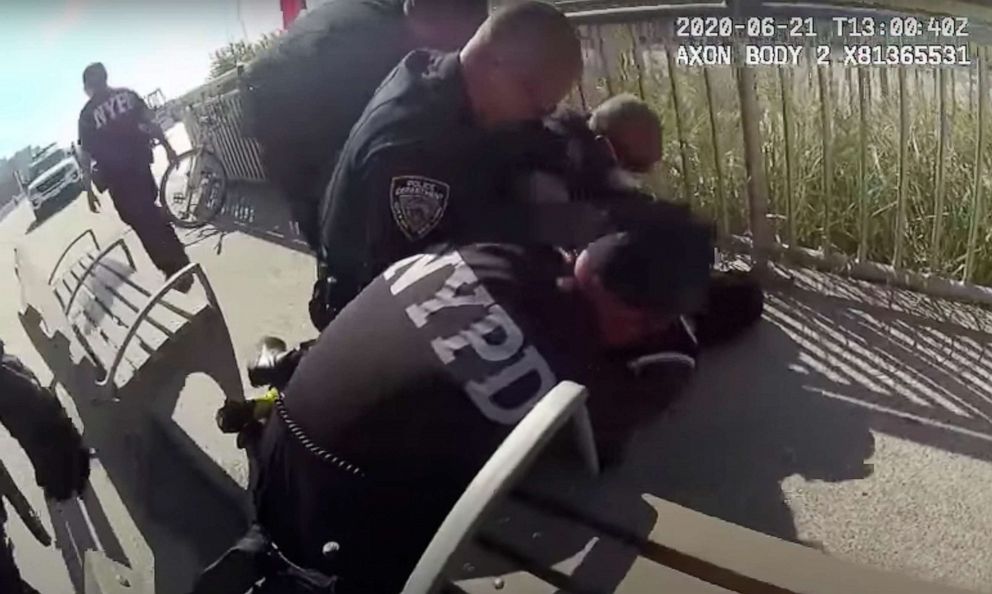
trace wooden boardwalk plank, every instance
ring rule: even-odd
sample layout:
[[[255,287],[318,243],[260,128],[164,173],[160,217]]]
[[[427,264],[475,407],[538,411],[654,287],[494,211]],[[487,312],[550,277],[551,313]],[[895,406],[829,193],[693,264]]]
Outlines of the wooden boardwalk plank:
[[[535,568],[546,568],[560,575],[560,583],[567,591],[582,593],[605,592],[678,592],[682,594],[729,594],[731,591],[706,582],[644,557],[638,549],[585,525],[563,517],[551,514],[511,498],[503,504],[491,521],[485,524],[480,532],[482,542],[520,561],[524,569],[539,573]]]
[[[635,544],[643,555],[714,584],[743,594],[758,593],[848,594],[852,592],[871,592],[875,594],[964,594],[964,590],[918,581],[908,577],[836,559],[820,551],[765,535],[686,508],[650,495],[627,492],[620,486],[602,483],[584,488],[551,473],[530,477],[524,489],[516,495],[529,503],[567,515],[619,540]],[[655,515],[653,526],[646,533],[629,503],[639,498],[652,508]]]

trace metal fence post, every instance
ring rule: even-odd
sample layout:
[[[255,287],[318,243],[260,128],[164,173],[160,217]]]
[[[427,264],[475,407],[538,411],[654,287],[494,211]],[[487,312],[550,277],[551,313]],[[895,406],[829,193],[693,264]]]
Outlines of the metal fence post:
[[[905,67],[901,67],[898,72],[899,100],[899,139],[900,145],[896,217],[894,233],[894,249],[892,263],[893,267],[897,269],[901,268],[903,263],[907,212],[908,148],[910,139],[909,120],[909,100],[907,94],[907,73]]]
[[[768,259],[771,251],[772,237],[768,220],[768,184],[760,128],[760,107],[757,94],[756,79],[753,69],[738,62],[737,77],[741,108],[741,123],[744,142],[745,164],[748,181],[749,224],[753,242],[753,266],[756,272],[763,273],[768,269]],[[738,42],[736,46],[738,60],[741,52],[741,46]]]
[[[981,180],[983,157],[984,134],[988,86],[986,69],[987,63],[988,51],[980,51],[977,55],[977,66],[979,73],[978,120],[977,140],[975,150],[974,180],[968,240],[963,279],[966,283],[971,282],[974,271],[979,222],[983,205],[981,194],[982,185]]]
[[[948,120],[948,74],[947,69],[941,68],[938,73],[939,131],[937,162],[935,177],[934,222],[932,231],[930,260],[929,265],[932,272],[938,270],[943,218],[944,202],[946,187],[946,164],[949,134],[950,128]]]

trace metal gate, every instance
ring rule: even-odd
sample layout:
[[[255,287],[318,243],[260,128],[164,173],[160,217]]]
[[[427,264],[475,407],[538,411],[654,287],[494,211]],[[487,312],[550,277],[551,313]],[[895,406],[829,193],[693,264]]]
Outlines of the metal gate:
[[[221,160],[231,180],[236,181],[261,182],[266,180],[261,158],[261,149],[257,142],[243,134],[243,113],[239,93],[235,90],[220,96],[208,99],[185,110],[182,119],[193,146],[208,143]]]

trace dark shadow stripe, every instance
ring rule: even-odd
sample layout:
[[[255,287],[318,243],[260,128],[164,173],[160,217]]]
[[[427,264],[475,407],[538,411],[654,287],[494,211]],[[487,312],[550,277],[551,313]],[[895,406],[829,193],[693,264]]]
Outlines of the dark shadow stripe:
[[[570,521],[588,526],[607,536],[637,549],[642,556],[650,560],[709,583],[742,594],[796,594],[791,591],[719,566],[715,564],[678,551],[666,546],[646,540],[642,537],[592,517],[568,505],[537,494],[513,491],[510,496],[514,499],[538,509],[542,512]]]

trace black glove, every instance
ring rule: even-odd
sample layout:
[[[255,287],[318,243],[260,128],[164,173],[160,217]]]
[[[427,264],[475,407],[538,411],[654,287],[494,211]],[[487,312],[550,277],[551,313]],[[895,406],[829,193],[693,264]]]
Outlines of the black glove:
[[[229,401],[225,402],[223,406],[218,409],[215,415],[215,419],[221,432],[229,434],[241,432],[248,424],[254,420],[254,403],[250,401]]]

